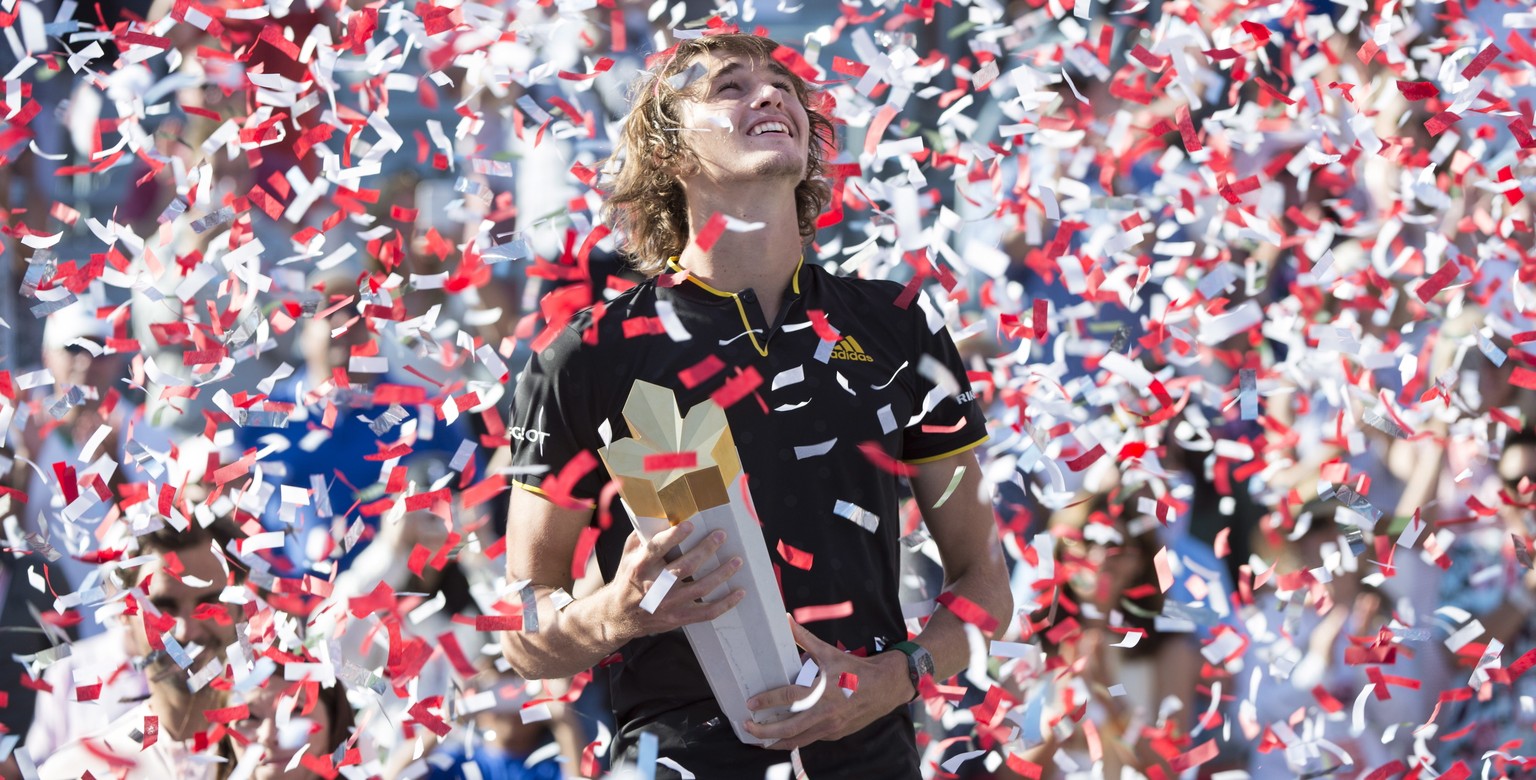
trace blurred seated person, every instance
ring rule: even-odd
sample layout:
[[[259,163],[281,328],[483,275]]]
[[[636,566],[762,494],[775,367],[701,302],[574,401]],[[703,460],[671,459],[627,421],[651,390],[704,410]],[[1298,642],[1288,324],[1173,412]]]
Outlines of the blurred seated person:
[[[1536,534],[1536,431],[1525,429],[1509,434],[1497,463],[1497,478],[1477,490],[1484,504],[1499,507],[1494,515],[1455,525],[1455,538],[1444,553],[1450,564],[1440,581],[1441,604],[1463,610],[1483,627],[1481,635],[1452,653],[1454,680],[1480,664],[1483,654],[1494,653],[1502,658],[1492,665],[1507,667],[1536,645],[1536,568],[1532,567],[1532,539]],[[1512,756],[1536,755],[1536,715],[1529,703],[1536,697],[1536,674],[1511,675],[1507,682],[1499,682],[1487,668],[1473,673],[1470,683],[1476,695],[1453,704],[1443,716],[1442,734],[1461,734],[1439,742],[1437,752],[1441,768],[1462,760],[1475,774],[1525,776],[1514,763],[1489,751],[1499,751]],[[1445,627],[1453,631],[1472,621]]]
[[[1253,780],[1266,780],[1351,771],[1338,756],[1325,749],[1324,740],[1345,750],[1358,767],[1377,767],[1395,758],[1412,761],[1414,739],[1406,730],[1386,747],[1379,738],[1390,724],[1428,719],[1432,699],[1412,690],[1392,690],[1389,701],[1368,696],[1359,706],[1361,723],[1369,724],[1364,736],[1355,733],[1351,720],[1334,717],[1321,708],[1316,690],[1324,690],[1341,702],[1351,702],[1370,681],[1365,663],[1350,660],[1349,651],[1388,650],[1378,639],[1378,632],[1392,620],[1391,602],[1360,576],[1366,544],[1359,542],[1362,555],[1355,555],[1346,536],[1350,526],[1339,521],[1340,505],[1336,500],[1316,500],[1303,507],[1291,528],[1262,535],[1259,548],[1262,558],[1275,561],[1274,576],[1254,594],[1254,610],[1247,621],[1251,643],[1248,650],[1249,664],[1236,682],[1244,703],[1235,708],[1246,739],[1258,748],[1250,754],[1247,770]],[[1390,656],[1372,654],[1372,667],[1396,676],[1424,679],[1420,649],[1402,645],[1390,647]],[[1267,747],[1274,742],[1261,731],[1284,722],[1299,739],[1283,749]],[[1309,723],[1300,725],[1293,718],[1304,710]]]
[[[530,699],[528,683],[513,675],[488,674],[486,678],[496,696],[496,705],[475,713],[465,727],[451,734],[425,760],[428,780],[507,780],[560,780],[565,776],[558,759],[561,749],[556,739],[556,730],[570,718],[571,708],[557,702],[524,710]],[[578,754],[566,756],[569,763],[579,759]],[[578,776],[573,762],[568,776]]]
[[[95,541],[87,531],[106,518],[116,503],[112,499],[93,500],[97,494],[89,489],[96,474],[104,475],[107,487],[116,495],[122,484],[160,478],[155,459],[134,457],[170,451],[172,443],[166,431],[145,423],[122,378],[128,373],[128,361],[122,354],[106,351],[105,346],[113,334],[113,323],[83,300],[47,316],[41,353],[43,366],[52,377],[52,384],[28,392],[17,411],[18,428],[6,441],[15,455],[32,463],[13,462],[8,475],[8,485],[24,492],[29,500],[20,508],[21,531],[41,535],[64,556],[53,564],[55,578],[62,573],[71,590],[81,585],[96,565],[79,559]],[[63,522],[62,515],[73,496],[88,503],[73,523]],[[59,462],[72,469],[75,485],[60,485],[54,468]],[[98,632],[100,628],[88,620],[78,628],[84,636]]]
[[[1019,755],[1045,768],[1043,778],[1060,777],[1059,768],[1090,766],[1088,745],[1076,721],[1092,719],[1102,742],[1103,777],[1120,777],[1122,769],[1146,772],[1156,765],[1171,776],[1171,770],[1150,746],[1158,738],[1181,739],[1189,734],[1196,695],[1196,677],[1203,663],[1193,634],[1158,630],[1157,616],[1175,614],[1176,590],[1161,591],[1154,557],[1164,546],[1157,521],[1136,511],[1138,490],[1120,488],[1118,471],[1103,468],[1086,480],[1090,492],[1052,514],[1049,523],[1055,554],[1053,577],[1036,581],[1033,609],[1021,600],[1024,637],[1038,635],[1045,658],[1011,665],[1004,684],[1009,693],[1024,701],[1045,695],[1046,727],[1041,740]],[[1069,737],[1060,740],[1052,731],[1062,721],[1073,725]],[[998,777],[1016,777],[1004,767]]]
[[[281,490],[273,490],[262,523],[269,529],[290,531],[285,552],[291,570],[273,572],[281,576],[299,577],[306,573],[328,576],[333,565],[345,571],[370,539],[367,530],[349,544],[345,535],[356,518],[375,528],[378,518],[360,515],[359,507],[381,498],[396,458],[381,460],[376,456],[387,449],[406,444],[410,450],[398,458],[398,465],[408,466],[415,459],[429,455],[449,463],[466,437],[463,415],[453,424],[445,423],[427,401],[442,390],[401,381],[399,357],[383,358],[371,319],[363,316],[356,278],[332,272],[315,285],[323,292],[307,301],[296,342],[304,363],[294,375],[276,382],[268,400],[275,405],[292,405],[285,420],[260,419],[237,429],[237,440],[241,449],[279,445],[261,460],[272,482],[311,491],[306,505],[283,505]],[[312,491],[318,479],[324,491]],[[470,466],[479,466],[478,453]]]
[[[147,677],[148,698],[111,722],[67,744],[45,759],[39,768],[42,780],[77,778],[87,771],[99,777],[126,775],[132,778],[213,780],[218,759],[209,750],[197,751],[198,734],[211,729],[204,712],[225,707],[226,693],[211,682],[224,670],[226,648],[235,642],[242,617],[244,571],[222,553],[240,532],[227,518],[217,518],[206,529],[194,521],[183,531],[168,525],[137,538],[120,570],[125,586],[119,618],[127,629],[134,660]]]
[[[242,697],[248,709],[246,717],[231,722],[229,732],[220,746],[220,753],[226,760],[215,773],[216,780],[238,776],[261,780],[318,780],[333,777],[352,734],[355,713],[339,680],[328,686],[298,681],[286,681],[280,670],[266,679],[255,691]]]

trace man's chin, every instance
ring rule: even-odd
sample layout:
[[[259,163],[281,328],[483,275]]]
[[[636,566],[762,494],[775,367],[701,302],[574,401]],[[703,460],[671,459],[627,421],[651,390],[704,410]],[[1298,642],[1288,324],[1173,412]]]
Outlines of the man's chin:
[[[280,757],[272,757],[265,760],[256,768],[252,775],[252,780],[296,780],[305,776],[302,766],[296,766],[292,773],[285,770],[291,758],[288,754]]]
[[[173,691],[184,694],[192,693],[189,682],[195,677],[206,675],[209,664],[222,671],[226,661],[220,654],[204,652],[194,658],[190,667],[183,669],[165,651],[153,651],[138,663],[152,687],[162,687],[169,691]],[[205,684],[201,689],[209,689]]]

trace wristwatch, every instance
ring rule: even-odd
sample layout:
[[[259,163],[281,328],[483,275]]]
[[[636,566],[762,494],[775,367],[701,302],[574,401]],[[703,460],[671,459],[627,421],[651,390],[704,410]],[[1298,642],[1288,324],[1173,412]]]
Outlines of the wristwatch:
[[[909,677],[914,689],[914,695],[909,702],[918,698],[920,694],[920,680],[925,676],[932,676],[934,672],[934,663],[931,655],[926,649],[912,641],[901,641],[890,646],[900,651],[907,656],[907,665]]]

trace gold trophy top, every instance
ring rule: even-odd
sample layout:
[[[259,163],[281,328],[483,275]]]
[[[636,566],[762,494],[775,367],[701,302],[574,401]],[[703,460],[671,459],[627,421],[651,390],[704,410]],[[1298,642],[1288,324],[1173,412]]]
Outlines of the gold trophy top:
[[[636,380],[621,412],[633,438],[620,439],[597,451],[610,473],[620,482],[620,493],[637,516],[666,517],[673,526],[703,510],[729,503],[727,488],[743,472],[723,408],[710,399],[696,405],[684,416],[680,415],[674,393],[669,388]]]

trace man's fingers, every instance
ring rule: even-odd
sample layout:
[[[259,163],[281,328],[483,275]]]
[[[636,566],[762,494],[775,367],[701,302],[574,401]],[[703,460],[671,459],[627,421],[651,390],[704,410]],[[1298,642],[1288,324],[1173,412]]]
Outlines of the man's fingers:
[[[717,553],[724,539],[724,531],[715,531],[702,540],[691,549],[667,565],[681,580],[695,575],[703,564]]]
[[[740,569],[741,563],[741,558],[733,558],[722,563],[704,576],[698,578],[689,586],[688,591],[698,599],[706,596],[724,583]]]
[[[744,726],[749,733],[761,739],[780,741],[768,747],[779,749],[791,749],[812,740],[801,740],[802,736],[821,732],[823,724],[819,713],[804,712],[776,722],[763,724],[748,720]]]
[[[809,653],[817,660],[819,665],[826,666],[820,663],[827,649],[839,653],[835,648],[822,640],[796,621],[792,616],[787,616],[791,629],[793,638],[797,645]]]
[[[638,530],[632,530],[626,539],[623,551],[625,555],[629,554],[633,551],[640,548],[646,544],[639,534]]]
[[[745,595],[745,590],[735,589],[719,600],[707,603],[694,602],[687,624],[711,621],[723,615],[742,601]]]
[[[796,685],[789,685],[769,690],[750,698],[747,703],[748,708],[755,711],[790,706],[810,695],[814,689],[808,687]],[[798,714],[787,720],[793,720],[805,717],[804,714]]]
[[[691,521],[685,521],[653,535],[648,544],[652,556],[658,559],[663,558],[666,552],[670,550],[689,536],[695,527]]]

